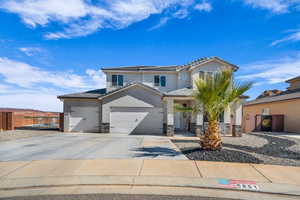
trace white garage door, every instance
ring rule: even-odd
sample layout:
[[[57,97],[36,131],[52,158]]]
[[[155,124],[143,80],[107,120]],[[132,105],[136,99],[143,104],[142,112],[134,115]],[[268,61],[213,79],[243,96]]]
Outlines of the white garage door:
[[[72,110],[70,115],[70,131],[75,132],[98,132],[99,130],[99,111],[97,107],[85,107],[81,106],[75,107],[77,106],[72,106],[71,110]]]
[[[162,108],[155,108],[123,107],[112,107],[110,114],[110,133],[139,134],[163,134],[163,112]]]

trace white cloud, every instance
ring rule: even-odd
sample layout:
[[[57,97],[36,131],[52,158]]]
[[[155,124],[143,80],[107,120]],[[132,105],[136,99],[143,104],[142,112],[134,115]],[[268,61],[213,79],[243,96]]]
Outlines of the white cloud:
[[[292,33],[285,37],[281,39],[275,41],[271,43],[271,46],[275,46],[281,43],[291,41],[300,41],[300,29],[296,30],[294,30],[293,33]]]
[[[19,49],[19,50],[28,56],[33,56],[34,54],[42,52],[42,49],[37,47],[22,47],[20,48]]]
[[[106,78],[103,72],[99,70],[87,69],[85,73],[80,75],[71,72],[61,71],[51,71],[42,69],[22,62],[0,57],[0,107],[8,107],[31,108],[44,110],[61,111],[62,105],[56,96],[68,93],[101,88],[105,87]]]
[[[212,8],[211,4],[205,1],[203,1],[203,2],[196,5],[195,5],[194,9],[201,11],[209,12],[213,9]]]
[[[34,27],[37,25],[45,25],[51,21],[60,21],[64,23],[70,22],[74,19],[86,16],[93,9],[86,4],[84,0],[70,0],[66,1],[56,0],[21,0],[23,1],[15,0],[8,0],[1,3],[1,7],[11,12],[19,14],[23,21],[27,24]]]
[[[259,8],[269,10],[276,14],[281,14],[290,12],[294,11],[295,12],[299,12],[300,10],[300,0],[243,0],[246,4],[251,6],[255,8]],[[281,43],[289,41],[299,41],[300,39],[300,29],[296,30],[292,33],[281,39],[275,41],[271,43],[271,46],[275,46]]]
[[[88,74],[94,82],[95,83],[95,87],[96,87],[100,88],[105,87],[106,83],[106,75],[101,71],[103,70],[99,70],[87,69],[86,72],[86,74]]]
[[[153,30],[157,29],[165,25],[166,23],[167,25],[167,23],[170,19],[170,17],[164,17],[160,19],[159,23],[157,23],[157,24],[150,28],[149,29],[150,31]]]
[[[283,13],[288,12],[289,8],[295,1],[287,0],[243,0],[245,3],[254,7],[257,8],[267,9],[270,10],[275,13]]]
[[[300,75],[300,54],[294,57],[288,57],[276,60],[271,60],[263,61],[251,64],[243,67],[245,70],[253,72],[253,71],[256,73],[251,73],[246,75],[242,75],[237,77],[238,79],[251,80],[256,82],[256,84],[274,84],[283,82],[289,79]]]
[[[83,78],[78,75],[66,72],[52,72],[43,70],[37,67],[32,66],[25,63],[20,62],[8,59],[8,58],[0,58],[0,75],[2,75],[7,83],[15,84],[22,87],[29,88],[35,85],[42,83],[48,83],[58,87],[67,88],[85,88],[88,86],[84,82]]]
[[[256,8],[268,10],[275,14],[283,14],[291,12],[299,12],[300,10],[300,0],[239,0],[239,1],[243,2],[247,5],[251,6],[254,8]],[[276,40],[270,44],[272,45],[270,46],[275,46],[283,42],[290,41],[299,41],[300,39],[300,30],[298,29],[293,33],[281,39]],[[233,0],[236,1],[238,1],[237,0]]]
[[[172,9],[175,14],[171,14],[170,17],[179,18],[184,18],[188,13],[186,8],[196,3],[195,0],[108,0],[93,1],[87,0],[68,0],[68,3],[61,0],[7,0],[5,1],[0,1],[0,8],[7,10],[9,12],[16,13],[22,18],[23,22],[32,27],[36,27],[38,25],[45,26],[53,22],[57,22],[64,27],[62,31],[46,33],[45,37],[49,39],[70,38],[75,37],[84,36],[105,28],[122,29],[132,24],[143,20],[154,14],[163,14],[167,9]]]
[[[34,93],[28,93],[24,93],[12,94],[8,94],[0,95],[1,100],[0,103],[0,107],[21,108],[36,109],[46,111],[54,111],[61,112],[63,111],[62,104],[57,98],[55,94],[39,93],[37,92],[33,94]]]

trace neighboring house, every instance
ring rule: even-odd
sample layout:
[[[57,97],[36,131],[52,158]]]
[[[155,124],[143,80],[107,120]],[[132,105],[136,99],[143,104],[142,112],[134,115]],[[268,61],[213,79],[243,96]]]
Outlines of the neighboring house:
[[[263,119],[265,119],[270,122],[269,131],[276,131],[276,129],[280,130],[287,132],[293,132],[300,133],[300,76],[289,80],[285,81],[290,84],[286,91],[275,92],[268,96],[262,97],[263,95],[256,99],[245,104],[243,110],[243,128],[244,132],[259,131],[263,129],[268,129],[268,127],[264,127]],[[268,91],[262,94],[270,93]]]
[[[89,132],[112,133],[137,134],[160,134],[173,135],[177,132],[191,132],[199,134],[203,131],[205,124],[203,114],[199,112],[198,116],[174,111],[174,104],[177,103],[187,107],[195,103],[192,96],[194,85],[194,80],[222,70],[229,69],[236,71],[238,67],[214,56],[210,58],[202,58],[185,65],[167,66],[140,66],[126,67],[104,68],[102,70],[107,76],[106,88],[79,93],[63,95],[58,97],[64,102],[64,130],[67,132]],[[226,110],[221,118],[221,127],[223,133],[230,133],[230,123],[234,124],[236,128],[240,130],[242,117],[242,110],[240,105],[235,111]],[[232,112],[235,112],[236,119],[232,120],[231,117]]]

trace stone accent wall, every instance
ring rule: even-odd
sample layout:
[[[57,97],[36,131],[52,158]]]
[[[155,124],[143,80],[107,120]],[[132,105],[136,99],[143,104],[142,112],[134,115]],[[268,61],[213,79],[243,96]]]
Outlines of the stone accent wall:
[[[204,133],[203,126],[201,125],[196,125],[196,123],[190,123],[190,131],[196,135],[194,136],[198,136],[198,137],[202,135],[204,135]]]
[[[100,132],[103,133],[109,133],[110,131],[110,123],[101,123],[100,126]]]
[[[219,123],[220,134],[223,135],[231,135],[230,129],[231,131],[230,124],[231,123]],[[208,122],[204,122],[204,126],[203,135],[205,132],[208,128]]]
[[[174,136],[174,125],[167,125],[167,130],[166,135],[169,136]]]
[[[242,127],[239,125],[233,125],[232,130],[233,128],[232,133],[232,135],[237,137],[241,137],[242,135]]]
[[[195,134],[198,138],[199,137],[202,135],[204,135],[203,128],[203,126],[201,125],[195,125]]]

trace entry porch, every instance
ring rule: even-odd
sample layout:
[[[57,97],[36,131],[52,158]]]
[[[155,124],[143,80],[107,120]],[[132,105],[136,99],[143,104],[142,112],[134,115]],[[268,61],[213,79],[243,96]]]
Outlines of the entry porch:
[[[195,100],[190,96],[172,97],[164,97],[164,131],[167,136],[173,136],[177,134],[180,135],[185,135],[199,136],[203,135],[208,126],[208,123],[204,114],[201,110],[196,116],[191,113],[178,112],[174,107],[176,104],[180,105],[184,107],[189,107],[195,105]],[[240,131],[241,124],[241,120],[238,118],[241,118],[241,113],[238,108],[232,110],[228,107],[220,117],[220,130],[222,135],[231,135],[233,131]]]

